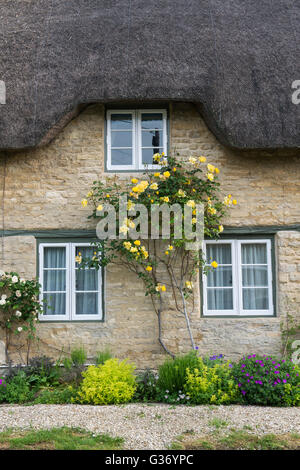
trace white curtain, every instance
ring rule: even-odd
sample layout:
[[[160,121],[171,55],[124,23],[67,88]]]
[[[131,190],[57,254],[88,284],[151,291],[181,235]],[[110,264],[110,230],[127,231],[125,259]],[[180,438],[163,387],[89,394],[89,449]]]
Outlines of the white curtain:
[[[218,265],[218,269],[212,269],[207,276],[207,303],[208,310],[232,310],[233,308],[232,270],[232,261],[231,244],[227,244],[207,244],[207,262],[217,261]]]
[[[81,315],[98,314],[98,292],[94,292],[98,290],[98,271],[94,269],[76,269],[76,315]],[[76,247],[76,256],[80,252],[83,258],[91,258],[93,255],[93,247]]]
[[[267,254],[267,248],[266,244],[263,243],[259,244],[241,244],[242,272],[243,304],[244,310],[265,310],[269,308],[268,293],[268,277]]]
[[[66,315],[66,295],[64,291],[66,291],[66,251],[65,247],[44,247],[44,266],[43,281],[44,299],[46,303],[44,306],[44,314],[49,315]]]

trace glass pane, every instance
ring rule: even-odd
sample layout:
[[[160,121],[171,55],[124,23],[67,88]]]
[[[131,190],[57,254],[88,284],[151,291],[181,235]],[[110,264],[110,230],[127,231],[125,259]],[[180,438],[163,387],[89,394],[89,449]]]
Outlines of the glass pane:
[[[208,289],[207,292],[207,302],[208,310],[232,310],[233,308],[233,294],[232,289]]]
[[[215,261],[219,264],[230,264],[232,263],[231,252],[231,245],[229,244],[207,244],[207,262],[209,265],[211,261]]]
[[[132,150],[130,149],[118,149],[116,150],[111,150],[111,164],[114,165],[132,165]]]
[[[111,147],[132,147],[132,132],[122,131],[112,131],[111,134]]]
[[[94,255],[94,248],[91,246],[76,246],[76,257],[80,253],[83,258],[92,258]]]
[[[76,296],[76,315],[85,315],[94,314],[92,315],[98,314],[98,294],[96,293],[77,293]]]
[[[156,149],[164,145],[163,138],[163,133],[162,131],[158,131],[154,130],[156,131],[142,131],[142,147],[153,147]],[[159,151],[157,150],[158,151],[154,153],[156,153]]]
[[[64,247],[45,247],[44,250],[44,268],[65,268],[66,266],[66,248]]]
[[[142,129],[163,129],[163,117],[162,113],[143,113],[142,116]]]
[[[255,244],[242,244],[241,248],[242,252],[242,264],[267,264],[267,248],[266,244],[261,243],[257,244],[253,243]]]
[[[65,291],[66,289],[66,270],[51,270],[49,271],[45,270],[44,273],[43,283],[43,287],[44,291]]]
[[[207,275],[207,285],[210,287],[219,287],[232,286],[232,267],[230,266],[225,266],[223,267],[221,266],[216,269],[211,270]]]
[[[76,290],[79,291],[93,291],[98,290],[98,271],[94,269],[92,270],[77,270],[76,273]]]
[[[44,294],[43,297],[46,303],[46,305],[44,304],[43,308],[45,316],[46,315],[65,315],[66,313],[66,294]]]
[[[130,114],[112,114],[111,117],[111,129],[114,130],[128,130],[132,129],[132,115]]]
[[[158,163],[153,160],[153,155],[156,153],[161,153],[163,152],[163,148],[156,148],[152,149],[142,149],[142,160],[143,164],[157,164]]]
[[[268,289],[250,289],[244,288],[243,291],[243,309],[246,310],[268,310],[269,306],[268,293]]]
[[[258,267],[252,266],[254,267],[242,267],[243,282],[243,286],[268,286],[268,270],[267,266],[256,266]]]

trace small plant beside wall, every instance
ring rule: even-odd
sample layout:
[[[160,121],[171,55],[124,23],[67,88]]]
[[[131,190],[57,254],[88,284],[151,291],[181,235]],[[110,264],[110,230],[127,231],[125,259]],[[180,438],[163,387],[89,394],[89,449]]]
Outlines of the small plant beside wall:
[[[35,280],[26,280],[20,277],[18,273],[13,272],[7,273],[0,271],[0,327],[4,330],[5,336],[5,348],[6,362],[10,363],[9,349],[12,344],[12,340],[13,336],[19,336],[25,333],[26,356],[28,364],[31,343],[36,337],[36,324],[38,320],[38,316],[42,311],[42,307],[39,301],[39,292],[40,284]],[[21,349],[23,345],[18,348]]]

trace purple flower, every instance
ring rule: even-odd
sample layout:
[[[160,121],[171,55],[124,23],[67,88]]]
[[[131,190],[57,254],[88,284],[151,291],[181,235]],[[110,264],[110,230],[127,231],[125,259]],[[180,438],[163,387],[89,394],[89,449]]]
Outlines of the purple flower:
[[[240,368],[245,368],[247,366],[244,364],[240,366],[242,367]]]
[[[239,382],[238,387],[241,387],[241,384]]]
[[[287,380],[285,379],[283,379],[283,383],[287,383]]]
[[[196,350],[198,350],[200,348],[196,346],[195,349]]]
[[[242,390],[242,394],[245,395],[246,393],[246,391]]]
[[[233,367],[232,364],[229,364],[228,367],[231,368]]]

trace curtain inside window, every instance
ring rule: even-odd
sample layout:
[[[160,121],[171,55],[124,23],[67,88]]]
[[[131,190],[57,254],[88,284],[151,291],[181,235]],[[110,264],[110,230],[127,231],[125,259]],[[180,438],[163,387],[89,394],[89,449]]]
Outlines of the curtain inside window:
[[[217,261],[218,265],[218,269],[212,269],[207,275],[207,310],[233,310],[233,289],[232,266],[232,259],[231,244],[225,244],[207,244],[207,260],[209,264],[212,261]]]
[[[44,251],[43,287],[43,297],[45,302],[44,307],[44,315],[66,315],[66,247],[45,247]]]
[[[243,310],[266,310],[269,308],[268,287],[268,276],[267,253],[267,245],[263,243],[255,244],[242,244],[241,247],[242,273],[242,284]]]
[[[78,265],[76,262],[76,281],[75,285],[76,291],[76,315],[93,315],[98,314],[98,287],[98,271],[95,269],[78,269]],[[93,247],[82,247],[78,246],[76,249],[76,256],[80,253],[83,258],[91,258],[93,255]]]

